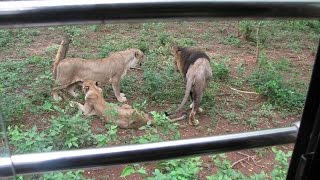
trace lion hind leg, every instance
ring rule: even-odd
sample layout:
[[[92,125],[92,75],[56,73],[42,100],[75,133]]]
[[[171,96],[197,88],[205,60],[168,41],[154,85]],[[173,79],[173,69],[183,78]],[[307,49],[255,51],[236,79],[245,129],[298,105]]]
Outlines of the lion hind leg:
[[[189,107],[189,109],[192,109],[194,104],[193,102],[194,100],[193,99],[193,95],[191,91],[190,93],[190,97],[191,95],[192,102]],[[203,113],[204,110],[200,107],[197,109],[198,114],[199,113]]]
[[[200,106],[200,104],[202,97],[203,94],[202,91],[198,91],[198,92],[193,93],[192,98],[193,102],[192,100],[192,109],[189,116],[189,124],[195,126],[196,126],[200,123],[199,122],[195,117],[198,110],[199,112]]]
[[[188,120],[189,124],[190,125],[195,126],[199,125],[199,121],[196,119],[195,118],[196,112],[192,110],[190,113],[189,118],[189,122]]]

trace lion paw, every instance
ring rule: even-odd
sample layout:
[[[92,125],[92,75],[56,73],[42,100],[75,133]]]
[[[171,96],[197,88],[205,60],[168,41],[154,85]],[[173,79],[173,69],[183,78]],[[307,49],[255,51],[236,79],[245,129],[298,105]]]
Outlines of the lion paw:
[[[71,94],[71,96],[76,98],[77,96],[78,98],[79,94],[74,92]]]
[[[126,102],[127,100],[127,98],[125,97],[121,97],[121,96],[116,99],[120,102]]]
[[[61,101],[63,99],[61,97],[57,95],[53,95],[53,99],[56,101]]]
[[[205,111],[203,109],[199,107],[198,110],[199,113],[201,113]]]
[[[189,109],[192,109],[193,107],[193,103],[191,103],[189,107]]]
[[[75,106],[79,107],[81,104],[75,101],[70,101],[69,103],[70,107],[77,107]]]
[[[196,119],[192,120],[194,121],[189,121],[189,125],[195,126],[199,125],[199,121]]]
[[[77,104],[78,103],[74,101],[70,101],[69,103],[70,107],[75,107]]]
[[[120,93],[120,95],[121,97],[125,97],[125,94],[124,93]]]

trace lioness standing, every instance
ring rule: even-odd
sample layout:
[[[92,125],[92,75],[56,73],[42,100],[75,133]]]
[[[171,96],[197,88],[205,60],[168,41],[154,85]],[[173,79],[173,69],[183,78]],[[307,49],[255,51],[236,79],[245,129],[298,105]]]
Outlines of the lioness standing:
[[[192,100],[192,104],[190,106],[192,109],[189,116],[189,124],[195,126],[199,124],[199,120],[195,119],[196,112],[201,112],[200,103],[203,96],[204,91],[212,77],[212,70],[210,64],[210,60],[204,51],[196,48],[191,48],[173,47],[173,51],[175,62],[175,66],[176,70],[181,72],[183,74],[186,85],[185,95],[180,105],[172,114],[179,112],[183,107],[187,101],[190,95]]]
[[[126,74],[128,69],[135,66],[143,60],[144,56],[143,52],[138,49],[134,48],[130,48],[123,51],[117,52],[112,54],[107,58],[91,60],[87,59],[75,58],[65,58],[68,47],[70,40],[66,37],[62,42],[56,56],[53,68],[53,76],[55,80],[55,86],[52,93],[55,100],[61,99],[59,98],[58,91],[65,88],[72,96],[76,97],[75,89],[79,82],[83,82],[85,80],[93,80],[98,81],[103,84],[111,83],[114,93],[116,97],[119,102],[124,102],[127,100],[124,94],[120,92],[120,81]]]

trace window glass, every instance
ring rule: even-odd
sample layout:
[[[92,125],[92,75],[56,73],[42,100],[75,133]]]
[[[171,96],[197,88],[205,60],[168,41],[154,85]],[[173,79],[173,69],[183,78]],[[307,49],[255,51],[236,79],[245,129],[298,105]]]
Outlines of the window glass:
[[[243,20],[239,21],[192,21],[131,23],[77,26],[58,26],[35,28],[0,29],[0,90],[1,98],[0,107],[6,130],[9,143],[9,150],[3,138],[1,145],[1,157],[8,157],[10,148],[12,154],[19,154],[99,147],[105,147],[129,144],[137,144],[235,133],[291,126],[292,123],[300,120],[313,65],[320,31],[320,20],[308,21],[304,20],[294,21],[284,20],[264,21]],[[129,178],[172,179],[179,177],[183,179],[218,179],[223,176],[235,179],[278,177],[284,178],[293,144],[276,147],[271,147],[193,158],[118,166],[96,170],[83,170],[23,176],[19,178],[40,177],[44,179],[100,178],[117,179],[121,177]],[[206,63],[208,57],[212,76],[204,91],[200,106],[204,112],[197,111],[196,118],[200,123],[196,126],[189,125],[188,119],[172,123],[164,112],[173,112],[180,104],[185,94],[184,66],[175,63],[174,56],[183,51],[172,48],[177,46],[184,47],[197,47],[207,54],[196,54],[202,59],[201,63]],[[53,75],[53,65],[62,40],[66,34],[72,39],[66,55],[70,62],[56,71],[58,78],[75,77],[73,73],[84,73],[89,77],[104,78],[105,82],[100,82],[103,97],[107,104],[101,113],[104,118],[96,116],[85,117],[75,102],[84,104],[87,87],[76,84],[68,90],[78,97],[72,97],[65,88],[59,91],[60,102],[53,99],[52,90],[60,84]],[[120,81],[120,90],[123,94],[116,96],[110,82],[115,74],[121,76],[123,71],[123,61],[134,57],[141,60],[137,65],[129,69]],[[183,110],[189,117],[191,100],[189,96]],[[105,65],[101,62],[110,57],[118,63]],[[119,127],[127,125],[141,127],[137,129],[124,129]],[[198,75],[204,76],[205,69],[197,69]],[[131,50],[119,53],[129,48],[136,48],[141,51]],[[145,121],[146,117],[154,120],[152,124]],[[194,62],[188,68],[195,67],[199,65]],[[132,116],[123,118],[121,112]],[[74,61],[78,63],[72,65],[74,69],[68,69]],[[170,119],[184,115],[180,113]],[[132,107],[122,106],[126,103]]]

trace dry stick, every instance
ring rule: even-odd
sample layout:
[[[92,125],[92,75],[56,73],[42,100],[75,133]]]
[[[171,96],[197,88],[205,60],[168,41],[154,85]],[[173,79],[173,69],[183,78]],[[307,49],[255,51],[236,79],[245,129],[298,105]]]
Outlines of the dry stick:
[[[259,46],[260,42],[258,41],[260,41],[259,36],[261,26],[261,22],[259,22],[258,25],[256,35],[257,42],[256,49],[257,49],[256,52],[256,63],[258,63],[260,50]]]
[[[177,118],[171,119],[170,118],[170,122],[175,122],[186,119],[187,116],[185,115],[182,116]]]
[[[252,164],[247,161],[247,160],[251,160],[250,159],[252,160],[252,158],[250,155],[249,157],[247,157],[240,159],[232,164],[231,167],[232,168],[237,164],[239,163],[243,166],[245,167],[242,162],[245,162],[251,166],[254,166]]]
[[[236,37],[238,37],[239,39],[240,35],[240,29],[239,31],[240,25],[240,21],[238,20],[236,25],[237,25],[236,31],[237,31]]]
[[[240,93],[250,94],[254,94],[259,95],[259,94],[255,92],[251,92],[247,91],[238,90],[229,86],[230,89]]]
[[[240,152],[236,152],[239,154],[244,156],[246,157],[239,160],[234,163],[233,163],[231,167],[232,167],[238,163],[243,161],[249,163],[247,164],[251,164],[246,161],[244,161],[248,159],[249,161],[251,159],[256,166],[263,168],[265,168],[265,166],[259,165],[257,164],[255,158],[257,157],[255,155],[251,156],[247,154]]]
[[[142,68],[134,67],[130,67],[130,69],[138,70],[143,71],[143,69]]]

